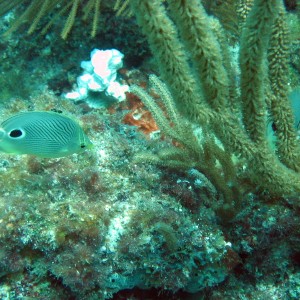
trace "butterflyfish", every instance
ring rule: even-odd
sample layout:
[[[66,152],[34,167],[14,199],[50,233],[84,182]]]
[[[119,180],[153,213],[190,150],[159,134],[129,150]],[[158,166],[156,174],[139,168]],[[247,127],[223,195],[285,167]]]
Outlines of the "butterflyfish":
[[[41,157],[52,158],[63,157],[75,153],[79,153],[93,145],[78,123],[70,118],[61,114],[55,112],[41,111],[33,111],[31,112],[23,112],[12,116],[0,124],[0,152],[3,152],[13,154],[27,154]]]

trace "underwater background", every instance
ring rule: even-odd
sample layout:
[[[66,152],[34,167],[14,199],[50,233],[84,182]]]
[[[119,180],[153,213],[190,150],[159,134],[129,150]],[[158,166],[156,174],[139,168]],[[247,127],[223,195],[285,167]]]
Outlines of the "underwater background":
[[[300,3],[295,0],[233,0],[223,1],[189,0],[72,0],[0,0],[0,58],[0,133],[7,134],[0,142],[0,299],[214,299],[300,299],[300,289]],[[18,114],[32,111],[43,112],[34,126],[34,139],[27,133],[24,140],[12,141],[8,148],[4,142],[11,137],[6,131],[12,115],[17,130],[26,129],[24,121]],[[60,144],[70,138],[70,152],[55,148],[43,156],[49,136]],[[65,126],[59,123],[57,115],[66,117],[76,128],[69,138]],[[82,149],[82,137],[94,145]],[[45,111],[54,117],[54,123],[47,123]]]

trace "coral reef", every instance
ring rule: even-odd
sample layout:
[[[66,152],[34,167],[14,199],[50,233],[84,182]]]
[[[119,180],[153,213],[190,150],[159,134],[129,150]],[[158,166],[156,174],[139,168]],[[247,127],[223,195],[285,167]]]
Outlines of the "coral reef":
[[[0,228],[1,244],[6,246],[1,248],[1,274],[4,278],[10,274],[21,275],[26,269],[29,277],[38,276],[35,280],[39,283],[57,280],[70,289],[70,293],[80,299],[86,297],[101,299],[107,299],[120,290],[136,287],[145,289],[154,287],[174,291],[181,289],[194,292],[223,281],[230,270],[226,264],[228,251],[231,247],[218,227],[213,211],[203,207],[195,222],[186,208],[167,194],[156,194],[155,190],[159,187],[160,175],[131,163],[126,159],[144,147],[138,139],[133,139],[127,125],[118,125],[113,117],[103,116],[94,111],[81,116],[80,120],[87,133],[92,138],[95,148],[80,155],[75,155],[61,159],[44,159],[27,156],[1,156],[1,205]],[[59,100],[49,94],[32,99],[32,105],[35,110],[42,110],[47,102],[49,109],[54,109],[80,116],[80,106],[72,106],[70,102]],[[9,115],[16,109],[25,110],[27,102],[16,99],[1,109],[1,115]],[[44,296],[43,291],[34,291],[39,298]]]
[[[23,26],[1,42],[1,84],[0,121],[20,111],[59,111],[77,120],[95,146],[83,153],[61,158],[46,159],[29,156],[0,154],[0,299],[116,299],[161,299],[165,300],[194,299],[293,299],[300,299],[299,141],[289,103],[288,93],[299,85],[299,22],[296,2],[273,0],[202,1],[144,0],[114,1],[102,7],[91,18],[100,13],[95,42],[90,36],[90,29],[82,31],[86,21],[77,17],[84,6],[108,1],[79,1],[70,1],[69,8],[73,9],[74,25],[68,33],[67,42],[61,40],[55,26],[43,37],[38,30],[45,27],[53,16],[40,13],[41,19],[32,19],[37,25],[29,39],[24,38]],[[79,72],[78,65],[93,48],[116,48],[125,54],[125,66],[117,75],[132,88],[125,101],[106,107],[96,108],[64,99],[61,94],[69,90]],[[15,0],[10,3],[20,5],[0,19],[2,33],[6,32],[16,21],[27,4],[42,2]],[[139,24],[149,30],[145,33],[156,60],[146,61],[148,50],[133,17],[128,18],[129,9],[138,14]],[[201,39],[194,39],[199,27],[203,26]],[[58,16],[57,22],[64,25],[68,17]],[[294,105],[299,101],[297,92],[292,94]],[[286,38],[291,30],[292,44]],[[142,61],[144,68],[134,69]],[[137,10],[144,8],[147,12],[142,14]],[[0,1],[0,9],[6,2]],[[267,135],[269,129],[273,139]]]

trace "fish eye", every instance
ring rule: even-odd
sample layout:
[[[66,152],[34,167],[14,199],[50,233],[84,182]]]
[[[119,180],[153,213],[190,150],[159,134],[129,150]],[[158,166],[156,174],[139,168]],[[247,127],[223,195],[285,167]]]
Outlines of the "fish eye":
[[[22,130],[18,129],[13,129],[15,130],[10,131],[9,136],[13,138],[17,138],[22,136],[23,134]]]

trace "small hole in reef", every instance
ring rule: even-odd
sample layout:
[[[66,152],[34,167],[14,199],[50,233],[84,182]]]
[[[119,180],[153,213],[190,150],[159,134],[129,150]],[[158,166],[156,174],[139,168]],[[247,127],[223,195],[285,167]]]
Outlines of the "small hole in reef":
[[[60,114],[64,111],[54,108],[50,110],[53,112],[60,113]]]
[[[9,134],[10,137],[16,138],[22,136],[23,132],[19,129],[16,129],[12,130]]]

